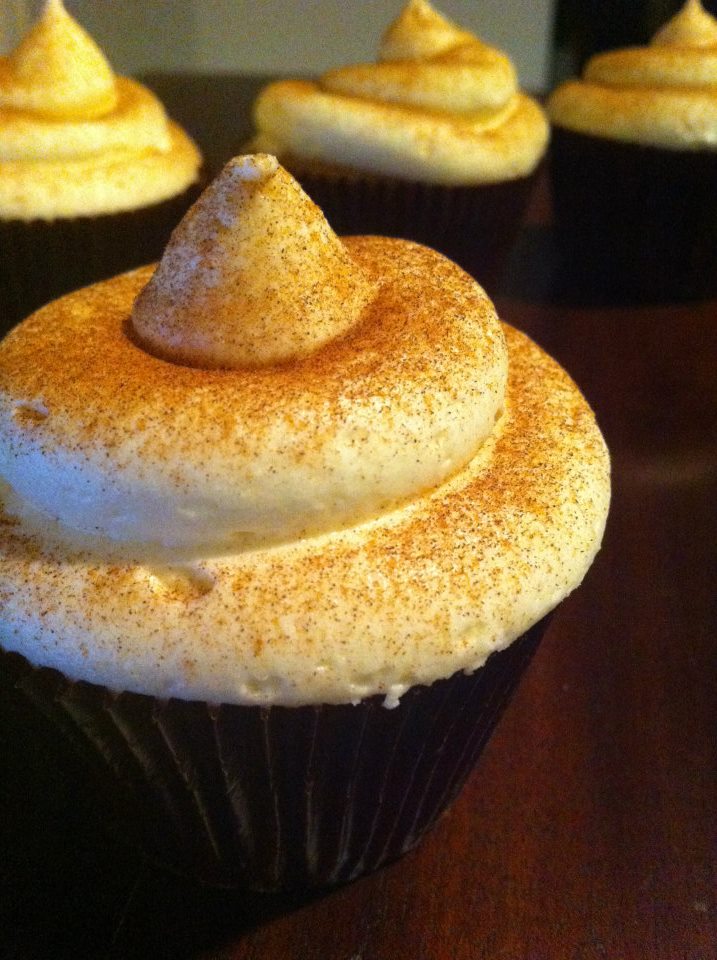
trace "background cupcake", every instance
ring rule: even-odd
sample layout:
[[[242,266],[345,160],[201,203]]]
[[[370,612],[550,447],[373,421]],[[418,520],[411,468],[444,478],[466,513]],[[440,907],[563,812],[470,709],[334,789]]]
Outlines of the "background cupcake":
[[[32,315],[0,344],[0,472],[4,500],[0,533],[0,666],[5,676],[94,756],[90,770],[105,819],[122,814],[154,857],[205,880],[273,889],[346,882],[399,856],[414,845],[458,793],[539,639],[548,613],[580,582],[600,545],[609,499],[608,455],[590,409],[569,377],[527,337],[502,326],[482,288],[455,264],[426,247],[382,236],[339,239],[301,189],[271,156],[234,159],[176,229],[158,268],[145,267],[62,298]]]
[[[704,296],[717,289],[717,20],[702,9],[699,0],[692,0],[643,48],[628,48],[595,55],[587,64],[582,79],[565,82],[550,97],[547,108],[554,127],[551,149],[551,178],[565,281],[575,290],[596,297],[616,296],[638,300],[668,300]]]
[[[315,82],[286,80],[271,84],[259,94],[254,111],[257,134],[251,146],[276,154],[327,214],[339,233],[379,233],[419,240],[450,254],[475,271],[479,280],[491,284],[513,239],[547,140],[547,124],[539,105],[519,91],[514,68],[505,55],[439,15],[425,0],[411,0],[382,38],[378,63],[350,66],[329,71]]]
[[[0,310],[6,323],[15,321],[59,294],[159,257],[171,230],[196,194],[195,187],[201,162],[198,150],[186,134],[168,119],[163,108],[151,92],[129,79],[115,76],[101,51],[65,10],[60,0],[48,0],[39,20],[11,55],[0,59]]]

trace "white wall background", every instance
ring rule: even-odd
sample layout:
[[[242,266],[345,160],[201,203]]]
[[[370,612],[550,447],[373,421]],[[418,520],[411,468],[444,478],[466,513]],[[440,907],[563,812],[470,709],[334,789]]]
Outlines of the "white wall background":
[[[375,59],[380,33],[401,9],[402,0],[231,0],[65,0],[68,9],[98,41],[118,71],[132,74],[155,71],[310,74],[341,64]],[[435,0],[438,10],[505,51],[515,60],[523,86],[538,92],[548,84],[553,0]],[[16,42],[18,31],[39,12],[42,0],[0,0],[0,46],[4,52]]]

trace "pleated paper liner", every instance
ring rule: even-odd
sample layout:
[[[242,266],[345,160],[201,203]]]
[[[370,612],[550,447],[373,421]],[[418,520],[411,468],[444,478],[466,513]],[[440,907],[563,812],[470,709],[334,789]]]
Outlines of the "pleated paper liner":
[[[716,295],[717,291],[717,151],[687,151],[630,144],[554,128],[549,155],[550,172],[560,264],[559,281],[564,291],[597,302],[653,303],[683,301]]]
[[[0,220],[0,328],[3,332],[49,301],[74,290],[160,258],[171,232],[200,193],[201,187],[195,184],[178,196],[148,207],[130,211],[91,217],[64,218],[51,221]]]
[[[96,813],[112,831],[135,842],[155,861],[206,883],[274,892],[337,885],[372,871],[410,851],[458,794],[539,643],[547,622],[546,618],[470,676],[460,673],[432,685],[409,689],[395,709],[387,709],[378,695],[354,705],[263,708],[157,699],[132,693],[114,694],[99,686],[68,681],[54,670],[33,667],[17,654],[1,654],[0,666],[15,695],[27,698],[84,754],[91,777],[88,783]]]
[[[496,289],[521,226],[537,177],[538,170],[526,177],[495,183],[467,186],[445,186],[359,173],[328,166],[314,167],[291,157],[281,161],[298,180],[302,187],[324,212],[333,229],[341,235],[369,234],[393,236],[416,241],[440,251],[467,270],[489,291]]]

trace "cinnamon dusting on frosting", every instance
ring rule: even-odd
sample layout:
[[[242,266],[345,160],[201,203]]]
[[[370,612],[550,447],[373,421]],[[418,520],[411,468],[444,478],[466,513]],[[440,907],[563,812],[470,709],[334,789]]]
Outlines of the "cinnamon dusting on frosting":
[[[194,569],[212,588],[187,600],[157,591],[155,565],[145,569],[139,561],[109,563],[91,554],[44,545],[16,526],[0,532],[0,582],[5,588],[3,646],[23,652],[33,661],[56,666],[68,674],[119,689],[218,702],[293,704],[354,701],[379,692],[396,699],[410,686],[480,666],[491,652],[510,643],[579,583],[600,544],[609,496],[609,464],[604,445],[589,408],[568,376],[523,334],[505,328],[512,363],[505,417],[495,441],[447,483],[414,499],[401,510],[345,530],[272,548],[201,560]],[[40,623],[37,612],[51,606],[53,612]],[[192,659],[191,673],[182,665]]]
[[[393,704],[408,687],[481,666],[492,651],[508,645],[578,585],[599,547],[609,500],[608,455],[590,409],[566,373],[526,337],[500,324],[490,301],[472,278],[439,254],[417,244],[381,237],[346,238],[345,249],[361,276],[382,278],[355,324],[307,353],[273,364],[221,369],[172,363],[142,348],[128,335],[133,302],[152,279],[151,266],[78,291],[34,313],[0,344],[0,483],[4,520],[0,527],[0,645],[77,679],[164,697],[256,704],[341,703],[381,693]],[[302,199],[269,157],[232,163],[193,222],[205,228],[203,255],[238,230],[235,187],[244,199],[273,185],[301,208]],[[248,227],[263,230],[261,217],[248,216]]]
[[[256,155],[232,159],[175,231],[154,276],[135,302],[131,321],[139,340],[159,355],[196,366],[233,368],[259,366],[304,356],[353,327],[376,292],[377,285],[352,258],[350,252],[328,225],[321,212],[272,156]]]
[[[380,289],[357,326],[305,357],[276,365],[238,369],[207,369],[167,362],[138,347],[126,334],[132,303],[152,275],[148,267],[86,289],[45,307],[3,341],[2,379],[6,398],[43,405],[50,415],[31,432],[0,402],[0,431],[14,450],[11,457],[0,453],[0,468],[34,508],[87,535],[100,534],[117,546],[142,541],[188,556],[245,549],[362,521],[442,482],[472,457],[493,431],[504,402],[507,361],[503,334],[490,301],[469,277],[439,255],[420,246],[386,238],[346,238],[347,249],[360,270],[382,276]],[[60,502],[56,491],[72,479]]]

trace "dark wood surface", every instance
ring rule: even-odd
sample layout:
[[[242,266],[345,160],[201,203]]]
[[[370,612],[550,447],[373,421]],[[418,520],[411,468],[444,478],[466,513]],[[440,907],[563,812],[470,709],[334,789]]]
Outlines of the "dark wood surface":
[[[591,400],[614,457],[614,498],[604,545],[582,588],[562,605],[526,677],[462,795],[418,850],[379,873],[327,894],[304,899],[254,898],[199,888],[153,869],[88,826],[73,789],[19,799],[4,820],[0,914],[0,958],[191,958],[231,960],[712,960],[717,959],[717,680],[715,570],[717,526],[717,303],[594,306],[567,301],[561,294],[545,184],[541,185],[502,290],[493,292],[502,318],[526,331],[566,366]],[[249,129],[248,108],[256,84],[227,77],[217,80],[152,78],[174,113],[193,131],[215,166],[239,148]],[[34,757],[14,757],[16,775],[51,776]]]

